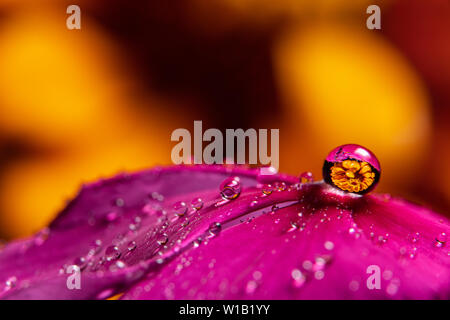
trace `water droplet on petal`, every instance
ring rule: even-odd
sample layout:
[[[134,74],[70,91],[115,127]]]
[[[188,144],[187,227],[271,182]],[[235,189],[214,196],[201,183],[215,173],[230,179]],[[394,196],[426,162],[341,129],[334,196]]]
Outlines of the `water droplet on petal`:
[[[313,181],[313,174],[310,172],[304,172],[299,176],[299,180],[301,184],[310,183]]]
[[[200,198],[194,198],[191,202],[191,207],[196,210],[200,210],[203,206],[203,200]]]
[[[251,294],[255,292],[258,286],[258,284],[255,280],[251,280],[247,282],[246,288],[246,292],[247,294]]]
[[[222,227],[220,223],[216,222],[211,224],[208,230],[211,236],[217,236],[221,231]]]
[[[274,190],[278,192],[281,192],[286,190],[287,186],[285,182],[275,182],[274,185]]]
[[[80,257],[76,258],[73,262],[73,264],[77,266],[82,270],[86,267],[87,263],[87,261],[85,257]]]
[[[364,194],[369,192],[375,188],[380,178],[381,170],[379,162],[375,155],[369,150],[361,146],[353,144],[348,144],[337,147],[330,152],[325,161],[323,167],[323,175],[324,181],[330,185],[343,191],[358,194]]]
[[[107,261],[110,261],[115,260],[119,258],[121,253],[120,252],[117,246],[112,245],[107,248],[106,247],[105,253],[105,257]]]
[[[135,241],[130,241],[127,246],[128,251],[131,251],[135,249],[136,247],[137,246]]]
[[[221,195],[224,200],[232,200],[237,198],[240,194],[241,190],[241,186],[239,177],[231,177],[233,178],[228,178],[223,181],[220,186]]]
[[[408,236],[408,238],[411,243],[415,243],[419,241],[420,235],[420,233],[418,232],[411,234]]]
[[[13,276],[12,276],[8,278],[7,278],[5,282],[6,288],[9,289],[10,289],[16,286],[17,282],[17,277]]]
[[[158,240],[156,240],[159,245],[163,245],[167,243],[168,241],[168,235],[164,233],[160,235],[157,239]]]
[[[447,240],[447,236],[446,233],[442,232],[436,238],[435,247],[439,247],[439,248],[444,246]]]
[[[291,273],[291,276],[293,280],[293,286],[297,288],[299,288],[303,286],[306,281],[306,276],[298,269],[293,269]]]
[[[331,250],[330,251],[334,249],[334,243],[330,241],[326,241],[324,244],[324,246],[327,250]]]
[[[178,216],[182,216],[186,213],[188,208],[187,207],[186,203],[182,201],[177,201],[173,206],[173,212]]]
[[[123,207],[125,203],[125,201],[121,198],[117,198],[115,201],[115,205],[118,207]]]
[[[111,212],[109,212],[106,216],[106,220],[110,222],[115,221],[119,216],[117,212],[113,211]]]
[[[264,184],[261,189],[263,194],[266,195],[270,195],[272,193],[273,189],[272,185],[270,184]]]

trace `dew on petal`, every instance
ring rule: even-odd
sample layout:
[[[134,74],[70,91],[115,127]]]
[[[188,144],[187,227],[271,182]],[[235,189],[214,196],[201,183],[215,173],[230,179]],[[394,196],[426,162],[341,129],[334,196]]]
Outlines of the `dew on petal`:
[[[195,209],[196,210],[200,210],[203,206],[203,200],[201,198],[197,197],[198,198],[194,198],[191,202],[191,208]]]
[[[447,236],[446,233],[442,232],[437,236],[435,240],[435,244],[434,245],[439,248],[444,246],[447,240]]]
[[[330,251],[334,249],[334,243],[330,241],[326,241],[324,244],[325,249],[330,250]]]
[[[117,198],[115,201],[115,205],[118,207],[123,207],[125,203],[125,201],[121,198]]]
[[[265,195],[269,195],[273,192],[273,188],[271,184],[264,184],[261,189],[264,196]]]
[[[181,201],[177,201],[173,206],[173,212],[178,216],[182,216],[186,213],[188,208],[185,202]]]
[[[306,281],[306,276],[298,269],[293,269],[291,273],[291,276],[293,280],[293,286],[297,288],[302,287]]]
[[[216,222],[214,223],[212,223],[209,228],[208,231],[211,236],[217,236],[221,231],[222,227],[220,223]]]
[[[120,252],[117,246],[111,245],[105,251],[105,257],[107,261],[110,261],[115,260],[119,258],[121,253]]]
[[[85,257],[80,257],[76,258],[73,262],[73,264],[79,267],[80,269],[81,270],[85,268],[87,264],[87,261]]]
[[[221,184],[220,187],[220,193],[223,199],[226,200],[231,200],[235,199],[240,195],[241,189],[241,185],[239,177],[233,177],[225,179]]]
[[[379,162],[375,155],[369,150],[361,146],[353,144],[346,144],[338,147],[332,150],[327,156],[323,166],[323,177],[325,182],[334,187],[343,191],[362,195],[373,190],[379,181],[381,171]]]
[[[135,249],[137,245],[135,241],[130,241],[127,246],[128,251],[131,251]]]
[[[304,172],[300,174],[299,179],[300,183],[302,184],[309,183],[313,182],[313,174],[310,172]]]
[[[8,277],[5,282],[6,288],[6,289],[10,289],[16,286],[17,282],[17,277],[15,276],[10,276],[12,277]]]
[[[251,280],[247,282],[246,289],[246,293],[251,294],[255,292],[258,286],[258,284],[255,280]]]
[[[285,182],[275,182],[273,188],[274,186],[274,190],[278,192],[281,192],[286,190],[287,186]]]

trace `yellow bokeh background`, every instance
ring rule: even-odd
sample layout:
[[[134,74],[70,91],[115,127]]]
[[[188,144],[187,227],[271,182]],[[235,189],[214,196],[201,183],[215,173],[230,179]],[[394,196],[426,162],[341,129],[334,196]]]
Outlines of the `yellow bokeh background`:
[[[296,174],[309,170],[320,180],[322,162],[328,151],[340,144],[357,143],[368,147],[380,158],[383,172],[378,191],[400,195],[446,213],[450,207],[449,131],[450,95],[443,88],[448,88],[450,52],[450,5],[445,0],[428,3],[417,1],[385,1],[381,6],[382,30],[366,29],[368,1],[272,1],[198,0],[181,2],[168,7],[159,2],[150,1],[145,5],[122,1],[79,1],[82,14],[82,30],[67,30],[66,25],[68,1],[0,1],[0,238],[12,239],[29,235],[48,224],[84,183],[121,172],[171,164],[171,132],[178,128],[192,128],[193,120],[202,120],[205,128],[280,128],[280,171]],[[439,12],[439,20],[419,15],[424,9]],[[418,17],[412,26],[407,25],[408,17]],[[438,32],[426,33],[437,25]]]

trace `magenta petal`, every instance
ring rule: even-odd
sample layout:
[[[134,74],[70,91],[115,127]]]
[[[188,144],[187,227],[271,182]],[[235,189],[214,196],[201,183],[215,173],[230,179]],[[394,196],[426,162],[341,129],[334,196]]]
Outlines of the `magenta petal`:
[[[0,290],[0,297],[6,299],[68,299],[105,298],[125,290],[124,298],[154,299],[159,298],[191,299],[212,298],[238,299],[247,298],[297,299],[334,298],[449,298],[449,252],[445,237],[450,230],[448,221],[427,210],[403,201],[383,196],[357,196],[338,192],[323,183],[295,184],[296,178],[284,175],[258,176],[257,170],[211,166],[156,169],[131,175],[125,175],[86,186],[49,227],[32,238],[11,243],[0,251],[0,283],[6,283]],[[65,268],[73,263],[82,266],[82,290],[68,290]],[[374,266],[380,268],[381,288],[370,290],[367,286],[367,269]],[[220,197],[219,186],[226,189]]]
[[[257,170],[208,166],[200,167],[175,167],[152,170],[131,175],[124,175],[85,186],[74,200],[70,202],[49,227],[30,239],[13,242],[0,250],[0,297],[15,299],[68,299],[105,298],[116,293],[121,292],[149,272],[157,270],[164,262],[190,244],[208,228],[211,223],[221,222],[239,214],[247,208],[249,200],[244,195],[234,201],[235,211],[226,206],[216,208],[215,204],[220,200],[218,187],[225,178],[232,176],[239,176],[243,189],[257,186]],[[81,265],[81,290],[68,290],[66,283],[67,278],[66,267],[74,264]],[[201,197],[205,205],[198,211],[190,209],[182,217],[173,213],[173,204],[184,200],[188,205],[196,197]],[[119,248],[113,254],[106,252],[110,246]]]
[[[268,210],[265,214],[255,213],[255,218],[236,224],[224,225],[221,232],[199,245],[182,253],[164,267],[160,272],[151,274],[124,295],[122,299],[437,299],[448,299],[450,295],[450,261],[449,250],[445,243],[435,241],[441,234],[450,232],[449,222],[430,211],[404,201],[381,196],[371,196],[361,197],[338,193],[321,184],[302,186],[297,195],[299,202],[277,210]],[[374,267],[380,270],[380,288],[369,288],[368,282]],[[276,201],[291,200],[292,191],[284,191],[284,198],[275,193],[270,196],[281,197]]]

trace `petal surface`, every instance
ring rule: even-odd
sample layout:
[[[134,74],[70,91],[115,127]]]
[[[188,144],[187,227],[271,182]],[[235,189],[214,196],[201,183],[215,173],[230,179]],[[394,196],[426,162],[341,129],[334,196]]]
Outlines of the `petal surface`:
[[[256,217],[223,229],[221,233],[195,248],[185,252],[169,263],[161,272],[151,275],[124,295],[122,299],[448,299],[450,295],[450,259],[448,246],[435,240],[443,233],[447,234],[450,230],[448,221],[425,209],[404,201],[380,195],[356,197],[336,192],[323,184],[303,185],[297,192],[297,200],[283,208],[268,208],[265,213],[255,212]],[[373,277],[379,276],[379,287]],[[287,200],[291,191],[284,191]]]

